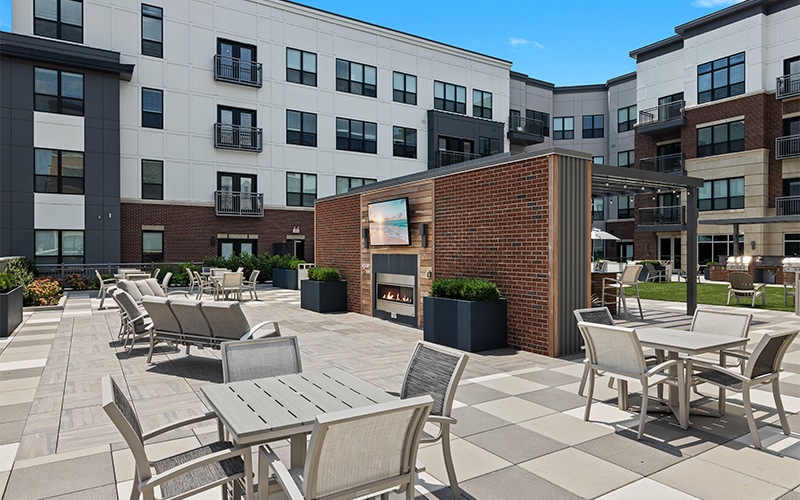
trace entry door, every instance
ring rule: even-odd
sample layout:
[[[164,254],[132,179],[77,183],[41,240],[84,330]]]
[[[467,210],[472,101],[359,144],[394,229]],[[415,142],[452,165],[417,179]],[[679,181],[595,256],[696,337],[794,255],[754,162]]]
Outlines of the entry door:
[[[219,256],[226,258],[230,258],[233,253],[239,254],[248,253],[252,255],[256,255],[256,240],[222,240],[218,240],[219,252]]]
[[[244,147],[252,147],[256,144],[254,127],[256,127],[256,115],[255,111],[244,110],[235,108],[229,108],[220,106],[218,109],[218,120],[221,125],[221,142],[226,145]]]
[[[678,236],[672,236],[668,237],[659,237],[659,260],[669,260],[673,261],[673,269],[680,269],[681,265],[681,238]]]

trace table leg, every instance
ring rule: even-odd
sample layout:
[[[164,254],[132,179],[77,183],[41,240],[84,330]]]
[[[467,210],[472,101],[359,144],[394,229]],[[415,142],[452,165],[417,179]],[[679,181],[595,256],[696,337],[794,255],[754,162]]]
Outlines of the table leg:
[[[620,410],[627,410],[629,406],[628,403],[628,389],[627,380],[617,379],[618,383],[618,406]]]
[[[686,393],[685,387],[680,387],[686,385],[685,380],[686,369],[685,362],[674,365],[669,368],[669,374],[670,378],[677,379],[677,385],[670,385],[668,400],[668,404],[677,418],[682,429],[688,429],[688,397]],[[669,352],[668,355],[671,360],[676,359],[680,359],[677,352]]]
[[[689,423],[689,414],[692,371],[692,362],[691,358],[686,358],[680,367],[682,373],[679,373],[678,381],[680,401],[680,418],[679,418],[682,429],[688,429]]]
[[[291,468],[304,467],[306,458],[307,444],[307,439],[305,434],[297,434],[290,437],[291,458],[290,462]]]

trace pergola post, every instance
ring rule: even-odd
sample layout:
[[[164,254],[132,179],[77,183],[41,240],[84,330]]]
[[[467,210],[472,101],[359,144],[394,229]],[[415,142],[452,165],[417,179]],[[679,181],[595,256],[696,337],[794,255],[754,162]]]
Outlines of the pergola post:
[[[693,315],[697,307],[697,284],[698,262],[698,236],[697,232],[698,222],[698,207],[697,203],[698,189],[695,187],[687,187],[687,192],[686,203],[687,207],[686,242],[687,267],[686,271],[687,281],[687,315]]]
[[[734,222],[733,227],[733,255],[735,256],[739,256],[738,240],[739,230],[739,224]]]

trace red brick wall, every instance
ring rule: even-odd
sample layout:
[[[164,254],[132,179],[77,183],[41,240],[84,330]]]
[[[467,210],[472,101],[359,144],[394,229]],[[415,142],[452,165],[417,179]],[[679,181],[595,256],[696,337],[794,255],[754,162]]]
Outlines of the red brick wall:
[[[361,312],[361,195],[352,195],[318,203],[315,220],[316,249],[315,264],[319,267],[336,267],[348,283],[348,311]]]
[[[509,346],[548,355],[549,334],[550,262],[549,157],[540,157],[512,164],[478,170],[435,179],[434,202],[434,225],[437,236],[434,245],[434,264],[435,278],[454,277],[481,277],[494,281],[508,301],[508,340]]]
[[[258,234],[257,253],[271,252],[273,243],[285,241],[287,235],[292,234],[292,227],[299,226],[305,238],[305,260],[312,261],[314,256],[314,211],[284,210],[267,209],[263,218],[215,216],[214,207],[142,203],[122,203],[120,208],[121,220],[121,261],[126,262],[140,262],[142,258],[142,226],[164,226],[164,258],[166,262],[178,262],[201,261],[207,256],[217,255],[217,243],[210,240],[220,234]]]

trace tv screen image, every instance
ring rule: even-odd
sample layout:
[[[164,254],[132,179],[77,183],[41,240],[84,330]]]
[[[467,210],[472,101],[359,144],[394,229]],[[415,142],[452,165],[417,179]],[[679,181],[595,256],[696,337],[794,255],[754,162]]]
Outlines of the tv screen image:
[[[410,241],[408,214],[408,198],[400,198],[376,203],[368,204],[369,220],[370,243],[376,246],[409,245]]]

